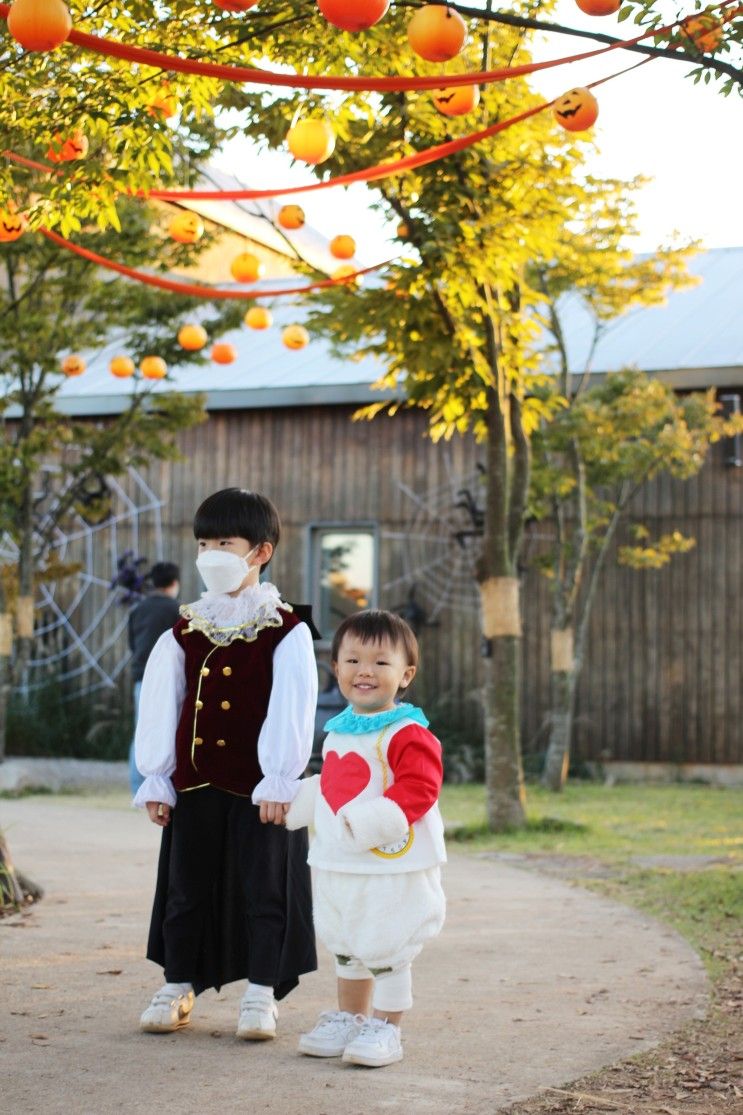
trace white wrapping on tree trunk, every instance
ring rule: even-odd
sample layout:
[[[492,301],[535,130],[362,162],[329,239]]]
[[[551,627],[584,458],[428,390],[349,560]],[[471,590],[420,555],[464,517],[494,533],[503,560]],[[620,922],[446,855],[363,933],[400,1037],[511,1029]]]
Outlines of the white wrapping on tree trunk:
[[[483,633],[486,638],[502,636],[521,636],[522,630],[519,603],[519,580],[514,577],[491,577],[480,584],[480,591],[483,621]]]
[[[34,634],[34,600],[32,596],[19,596],[16,603],[16,610],[17,632],[18,637],[23,637],[32,638]]]
[[[574,665],[574,634],[572,626],[564,629],[552,629],[550,635],[550,658],[552,672],[571,672]]]
[[[12,619],[10,615],[6,614],[0,614],[0,656],[5,657],[9,657],[12,651],[12,645],[13,641],[12,632]]]

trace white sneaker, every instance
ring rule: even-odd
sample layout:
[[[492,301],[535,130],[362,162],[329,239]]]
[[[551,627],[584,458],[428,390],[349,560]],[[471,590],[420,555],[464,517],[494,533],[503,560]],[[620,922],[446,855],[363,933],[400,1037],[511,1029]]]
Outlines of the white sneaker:
[[[382,1067],[402,1060],[403,1056],[400,1027],[381,1019],[364,1017],[357,1014],[356,1018],[360,1024],[359,1034],[346,1047],[342,1056],[343,1062],[370,1067]]]
[[[236,1032],[236,1037],[247,1040],[269,1040],[275,1038],[278,1009],[274,999],[245,997],[241,1001],[238,1025]]]
[[[317,1023],[313,1030],[300,1036],[298,1047],[299,1052],[310,1056],[321,1057],[337,1057],[342,1055],[347,1046],[359,1033],[364,1016],[351,1014],[343,1011],[324,1011],[320,1015]]]
[[[143,1032],[158,1033],[167,1033],[172,1032],[188,1024],[195,999],[193,990],[184,991],[184,985],[167,983],[154,996],[140,1018],[140,1028]]]

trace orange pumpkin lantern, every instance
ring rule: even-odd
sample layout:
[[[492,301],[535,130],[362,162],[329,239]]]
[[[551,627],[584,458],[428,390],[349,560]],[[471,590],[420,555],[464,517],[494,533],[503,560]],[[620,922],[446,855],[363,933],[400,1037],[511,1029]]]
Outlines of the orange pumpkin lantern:
[[[345,281],[349,285],[360,286],[363,280],[361,276],[357,274],[357,268],[351,264],[344,264],[332,272],[331,278],[336,281],[340,282]]]
[[[183,349],[187,351],[198,351],[204,347],[208,339],[207,331],[199,324],[186,323],[180,329],[177,336],[178,342]]]
[[[61,363],[61,369],[65,376],[72,377],[80,375],[86,370],[86,363],[82,356],[78,354],[70,354],[63,359]]]
[[[167,374],[167,366],[164,360],[157,356],[147,356],[141,361],[140,369],[142,376],[147,379],[157,380],[164,378]]]
[[[708,13],[703,13],[699,15],[688,18],[682,22],[681,29],[685,37],[691,41],[696,49],[704,53],[712,53],[719,47],[723,39],[723,29],[718,20]]]
[[[452,117],[463,115],[471,111],[480,103],[480,93],[478,85],[464,85],[462,86],[439,89],[433,96],[433,102],[437,110],[445,116]]]
[[[67,39],[72,29],[72,22],[69,11],[62,0],[16,0],[11,6],[7,18],[7,24],[10,35],[28,51],[44,52],[54,50]]]
[[[111,359],[109,367],[111,374],[118,378],[127,378],[133,376],[135,371],[135,366],[131,358],[123,355],[118,355]]]
[[[441,4],[429,4],[419,9],[413,16],[408,25],[407,33],[410,46],[419,57],[431,62],[443,62],[456,56],[461,50],[465,40],[467,30],[465,22],[457,12]]]
[[[235,362],[237,358],[237,351],[233,345],[224,342],[220,342],[213,345],[211,352],[211,360],[217,364],[228,365]]]
[[[290,152],[295,158],[313,165],[321,163],[330,157],[335,147],[335,135],[330,125],[323,119],[305,118],[297,122],[289,131],[287,137],[287,142]]]
[[[263,306],[251,306],[245,314],[244,321],[247,326],[255,330],[264,330],[270,328],[273,322],[273,318],[271,312]]]
[[[288,349],[293,350],[303,349],[309,342],[309,335],[306,329],[300,325],[289,325],[282,331],[282,342]]]
[[[169,234],[172,239],[185,244],[192,244],[199,240],[204,234],[204,226],[197,214],[187,211],[183,211],[172,218],[169,227]]]
[[[583,131],[591,127],[597,119],[599,110],[597,101],[593,94],[587,88],[579,87],[569,91],[556,100],[553,107],[553,114],[558,123],[564,128],[571,132]]]
[[[166,83],[158,90],[148,106],[147,111],[150,116],[168,119],[174,116],[178,111],[179,107],[179,103],[176,96],[170,92],[170,86]]]
[[[252,253],[248,252],[244,252],[235,257],[232,262],[230,268],[232,276],[239,282],[251,283],[256,281],[262,277],[265,271],[265,263]]]
[[[77,129],[64,139],[61,133],[56,133],[51,144],[46,153],[46,158],[53,163],[60,163],[84,158],[88,154],[89,143],[87,138],[81,129]]]
[[[390,0],[317,0],[318,7],[325,18],[332,24],[342,30],[354,32],[368,29],[381,20],[386,13],[389,7]]]
[[[331,241],[329,246],[331,254],[336,258],[341,259],[352,259],[356,251],[356,244],[353,238],[349,235],[344,235],[335,236]]]
[[[25,217],[11,208],[4,210],[0,210],[0,243],[5,243],[12,242],[20,238],[26,229],[27,222]]]
[[[409,227],[406,222],[402,221],[397,225],[396,236],[401,239],[406,239],[409,235]]]
[[[613,14],[620,9],[622,0],[575,0],[579,9],[586,14],[594,16],[603,16]]]
[[[288,230],[295,230],[301,228],[305,223],[305,216],[304,212],[300,206],[295,204],[290,204],[281,207],[278,214],[278,222],[281,227]]]

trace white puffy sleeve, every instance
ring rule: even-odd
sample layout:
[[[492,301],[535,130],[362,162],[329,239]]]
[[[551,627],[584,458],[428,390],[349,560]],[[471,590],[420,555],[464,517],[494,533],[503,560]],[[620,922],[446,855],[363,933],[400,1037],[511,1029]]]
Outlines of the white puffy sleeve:
[[[170,778],[176,766],[175,735],[186,690],[185,667],[185,653],[171,631],[167,631],[158,639],[147,661],[142,683],[135,737],[135,763],[144,780],[133,800],[134,807],[144,808],[148,800],[175,805],[176,795]]]
[[[252,798],[254,805],[263,801],[292,802],[299,790],[301,777],[306,768],[311,755],[318,684],[317,671],[310,631],[306,624],[300,623],[289,632],[275,649],[273,657],[273,682],[267,715],[260,732],[258,743],[258,757],[263,777],[253,791]]]

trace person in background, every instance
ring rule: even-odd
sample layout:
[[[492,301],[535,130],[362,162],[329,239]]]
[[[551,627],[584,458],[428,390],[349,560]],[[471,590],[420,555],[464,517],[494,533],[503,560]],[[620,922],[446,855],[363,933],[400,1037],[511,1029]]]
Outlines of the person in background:
[[[134,723],[136,727],[142,680],[148,657],[159,637],[174,626],[179,618],[178,596],[180,588],[180,571],[176,564],[169,562],[157,562],[147,576],[153,587],[151,593],[136,605],[130,613],[128,621],[128,644],[132,653],[131,668],[133,691]],[[133,738],[129,753],[129,776],[132,795],[136,794],[143,781],[143,777],[136,767]]]

